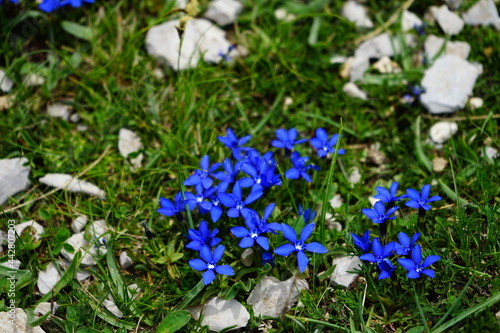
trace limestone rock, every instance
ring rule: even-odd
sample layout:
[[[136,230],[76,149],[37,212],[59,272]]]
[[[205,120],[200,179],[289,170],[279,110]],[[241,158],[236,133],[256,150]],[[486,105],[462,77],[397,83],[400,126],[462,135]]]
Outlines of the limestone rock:
[[[369,59],[368,57],[360,56],[355,56],[357,57],[352,57],[348,58],[344,65],[348,73],[351,82],[357,81],[358,80],[363,81],[363,78],[364,74],[369,67]]]
[[[19,308],[13,308],[6,312],[0,312],[0,333],[46,333],[40,326],[32,327],[28,324],[27,315],[23,309]],[[14,317],[14,319],[11,318]]]
[[[89,182],[80,180],[79,179],[67,174],[60,174],[54,173],[52,174],[47,174],[43,177],[39,178],[39,181],[44,184],[50,186],[64,189],[71,192],[81,192],[86,194],[93,195],[104,198],[106,193],[96,186]]]
[[[255,314],[260,315],[274,317],[281,317],[298,301],[300,292],[309,288],[307,281],[293,277],[283,282],[273,277],[265,276],[255,287],[250,294],[247,300],[248,304],[252,305]]]
[[[51,302],[42,302],[37,305],[34,311],[34,314],[37,315],[42,316],[46,314],[47,312],[51,312],[52,315],[55,315],[59,306],[58,303],[54,302],[50,303]]]
[[[402,28],[403,32],[406,32],[416,27],[420,26],[424,23],[423,22],[417,15],[412,12],[405,10],[402,15]]]
[[[72,113],[72,107],[68,105],[60,103],[55,103],[47,107],[47,114],[52,117],[57,118],[61,118],[66,121],[69,121],[70,117]]]
[[[0,90],[5,93],[8,93],[12,88],[14,84],[14,82],[7,76],[5,71],[1,69],[0,70]]]
[[[39,272],[37,283],[37,286],[41,294],[45,295],[46,294],[52,291],[53,288],[61,278],[59,271],[55,263],[51,261],[45,270]]]
[[[396,37],[391,36],[387,33],[383,33],[375,37],[366,41],[359,45],[355,52],[355,57],[373,58],[378,59],[384,56],[392,57],[399,52],[400,48],[400,43]],[[415,37],[410,34],[405,34],[405,41],[408,46],[412,46],[415,45]]]
[[[123,313],[122,313],[113,301],[108,300],[104,300],[102,304],[106,309],[116,316],[116,317],[121,318],[123,317]]]
[[[19,158],[4,159],[0,160],[0,205],[3,205],[7,200],[7,198],[27,189],[30,183],[29,182],[28,177],[31,170],[31,166],[23,166],[29,161],[23,157]]]
[[[334,209],[340,208],[343,203],[343,200],[340,194],[335,194],[331,200],[329,200],[330,206]]]
[[[465,60],[453,55],[444,55],[436,60],[434,64],[426,70],[421,85],[425,90],[420,99],[422,104],[428,109],[431,114],[437,114],[453,112],[463,108],[472,92],[476,80],[478,76],[482,72],[481,68]]]
[[[80,233],[88,222],[88,218],[86,216],[82,215],[80,215],[73,220],[71,226],[73,233]]]
[[[433,171],[438,172],[442,172],[446,167],[448,163],[449,162],[445,159],[441,157],[435,157],[432,161]]]
[[[129,257],[126,251],[124,251],[120,254],[119,258],[119,262],[122,269],[125,269],[129,267],[133,264],[133,260]]]
[[[30,233],[35,240],[36,241],[40,240],[41,236],[44,232],[44,227],[38,223],[33,220],[21,223],[18,224],[14,227],[17,234],[20,236],[24,229],[30,227],[31,229]]]
[[[471,49],[470,45],[466,42],[458,41],[454,42],[448,41],[447,43],[443,37],[441,38],[434,35],[429,35],[426,39],[424,45],[425,51],[429,59],[432,60],[441,50],[445,42],[446,44],[442,54],[449,54],[457,56],[465,60],[468,58]]]
[[[283,8],[279,8],[274,11],[274,15],[277,20],[287,22],[293,21],[296,17],[296,15],[291,13],[289,13]]]
[[[143,146],[140,137],[132,131],[124,128],[122,128],[119,133],[119,137],[118,148],[120,153],[124,158],[128,158],[129,154],[135,153],[143,149]],[[135,157],[130,159],[131,164],[133,169],[141,168],[142,164],[143,154],[141,153]]]
[[[445,0],[446,3],[451,10],[456,10],[460,8],[462,1],[463,0]]]
[[[491,24],[495,26],[499,31],[500,25],[500,20],[497,8],[493,0],[479,0],[476,4],[469,9],[469,10],[462,14],[462,17],[467,25],[481,25],[486,26]]]
[[[147,51],[150,55],[157,58],[166,65],[176,70],[182,70],[191,68],[195,68],[201,58],[207,62],[217,63],[226,56],[233,57],[239,56],[240,52],[235,48],[230,48],[232,45],[227,39],[224,31],[205,19],[188,20],[184,34],[182,47],[179,58],[180,39],[179,35],[175,27],[179,25],[179,20],[168,21],[150,28],[147,34],[145,43]]]
[[[434,124],[431,128],[429,134],[433,142],[438,144],[442,144],[449,140],[458,130],[458,125],[454,122],[441,121]]]
[[[455,35],[461,32],[464,25],[464,21],[455,13],[450,11],[446,5],[443,5],[439,7],[433,6],[429,7],[432,14],[444,32],[448,35]]]
[[[107,249],[105,248],[99,248],[98,243],[92,244],[85,239],[83,233],[79,233],[73,235],[65,242],[73,247],[74,252],[69,252],[62,248],[61,253],[67,260],[72,261],[76,253],[76,252],[80,251],[82,254],[81,265],[85,267],[92,266],[96,264],[96,259],[102,256],[106,253]]]
[[[238,16],[241,12],[243,8],[243,4],[237,0],[214,0],[209,3],[208,8],[204,15],[207,18],[217,23],[218,25],[223,26],[231,24],[235,22]]]
[[[355,83],[351,82],[347,82],[343,87],[343,92],[347,94],[348,96],[358,98],[365,100],[367,99],[367,93],[360,89]]]
[[[471,97],[469,100],[469,104],[472,110],[477,109],[482,107],[484,103],[483,99],[479,97]]]
[[[200,313],[202,310],[203,318],[201,325],[203,326],[208,325],[210,330],[218,332],[228,327],[236,326],[230,330],[246,327],[250,318],[249,314],[245,307],[241,303],[234,299],[228,300],[227,301],[221,298],[215,297],[207,301],[203,306],[193,307],[187,309],[197,321],[199,319]]]
[[[336,266],[331,276],[331,279],[334,284],[349,287],[359,275],[351,272],[361,269],[362,264],[360,260],[357,256],[340,256],[333,259],[332,266],[334,265]]]
[[[365,7],[355,1],[348,0],[350,1],[345,2],[342,8],[341,15],[351,22],[355,23],[357,27],[369,28],[373,28],[373,23],[367,15]]]
[[[381,57],[376,63],[374,63],[372,67],[376,69],[381,73],[384,74],[397,73],[401,72],[401,69],[397,63],[393,61],[388,57],[386,56]]]

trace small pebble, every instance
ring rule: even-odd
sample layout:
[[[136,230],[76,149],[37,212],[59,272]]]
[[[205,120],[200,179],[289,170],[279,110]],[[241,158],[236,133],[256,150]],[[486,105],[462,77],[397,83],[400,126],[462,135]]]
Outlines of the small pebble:
[[[482,98],[478,97],[471,97],[469,100],[469,104],[471,108],[472,109],[474,110],[482,107],[484,103]]]
[[[449,162],[445,159],[441,157],[437,157],[432,160],[433,169],[435,172],[439,172],[443,171],[446,167],[448,163]]]
[[[458,130],[458,125],[454,122],[440,121],[432,126],[429,133],[432,141],[438,144],[442,144],[449,140]]]

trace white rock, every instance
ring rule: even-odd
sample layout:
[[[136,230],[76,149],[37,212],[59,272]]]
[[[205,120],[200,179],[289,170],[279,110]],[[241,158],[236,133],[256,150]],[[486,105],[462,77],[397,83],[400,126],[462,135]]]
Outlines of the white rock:
[[[93,195],[104,198],[106,193],[96,186],[89,182],[80,180],[79,179],[67,174],[60,174],[54,173],[52,174],[47,174],[43,177],[39,178],[39,181],[44,184],[50,186],[64,189],[71,192],[81,192],[86,194]]]
[[[69,120],[73,123],[78,123],[81,119],[81,118],[78,113],[74,113],[70,115]]]
[[[12,88],[14,84],[14,82],[7,76],[5,71],[1,69],[0,70],[0,91],[1,89],[4,93],[8,93]]]
[[[84,132],[88,130],[88,126],[80,124],[78,124],[76,128],[78,130],[76,131],[83,132]]]
[[[340,55],[335,55],[330,58],[330,63],[333,64],[341,64],[347,61],[348,57]]]
[[[130,299],[133,299],[134,297],[138,296],[141,291],[142,291],[137,284],[132,284],[127,287],[127,292],[129,296]]]
[[[458,130],[458,125],[454,122],[441,121],[434,124],[431,128],[429,134],[433,142],[438,144],[442,144],[449,140]]]
[[[351,22],[355,23],[357,27],[369,28],[373,28],[373,23],[367,15],[365,7],[355,1],[348,0],[350,1],[345,2],[342,8],[341,15]]]
[[[448,35],[454,35],[458,34],[462,30],[464,25],[464,21],[455,13],[450,11],[446,5],[443,5],[439,7],[435,6],[431,6],[430,10],[432,14],[444,32]]]
[[[335,194],[331,200],[329,202],[332,208],[335,209],[340,208],[343,203],[343,200],[340,194]]]
[[[123,157],[128,158],[128,154],[135,153],[143,148],[143,146],[140,137],[132,131],[124,128],[122,128],[119,133],[119,137],[118,148],[120,153]],[[130,159],[131,164],[134,169],[140,168],[142,165],[143,154],[141,153],[135,157]]]
[[[1,266],[3,266],[12,270],[19,270],[21,265],[21,263],[20,261],[16,259],[17,260],[10,260],[3,262],[0,263]]]
[[[426,39],[424,45],[425,52],[426,52],[429,59],[431,60],[440,52],[443,46],[446,41],[446,46],[441,54],[449,54],[457,56],[465,60],[468,58],[471,49],[470,45],[466,42],[458,41],[454,42],[448,41],[448,42],[443,38],[438,37],[434,35],[429,35]]]
[[[205,19],[188,20],[184,34],[181,53],[179,58],[180,39],[177,31],[175,27],[179,25],[179,20],[169,21],[153,27],[147,32],[146,41],[146,48],[149,54],[157,58],[165,64],[177,70],[189,69],[195,67],[202,56],[206,62],[218,63],[222,59],[221,52],[225,54],[232,45],[227,39],[224,31]],[[240,52],[234,47],[227,56],[234,57],[239,56]]]
[[[379,150],[380,148],[380,143],[376,143],[372,145],[371,144],[367,152],[367,155],[371,162],[372,162],[377,165],[382,165],[387,159],[385,153]]]
[[[76,272],[76,276],[75,276],[78,281],[82,281],[90,277],[91,275],[91,273],[87,270],[81,270],[81,269]]]
[[[55,263],[51,261],[45,270],[39,272],[37,283],[37,286],[41,294],[45,295],[46,294],[52,291],[53,288],[61,278],[59,271]]]
[[[462,1],[463,0],[445,0],[446,3],[451,10],[456,10],[460,8]]]
[[[227,301],[221,298],[214,297],[207,301],[203,306],[188,308],[188,310],[197,321],[200,316],[200,312],[202,310],[203,318],[201,325],[203,326],[207,325],[210,330],[218,332],[224,329],[224,328],[236,325],[232,330],[239,328],[246,327],[250,318],[249,314],[245,307],[241,303],[234,299],[228,300]]]
[[[7,233],[2,230],[0,230],[0,253],[3,252],[3,245],[6,245],[8,243],[7,240]]]
[[[251,248],[246,248],[241,255],[241,262],[247,267],[248,267],[252,266],[254,259],[254,252],[252,248],[250,247]]]
[[[110,229],[107,225],[105,220],[97,220],[90,224],[90,225],[88,229],[90,233],[90,236],[93,242],[95,242],[95,245],[106,245],[107,241],[109,241],[110,236],[109,233]]]
[[[435,157],[432,161],[433,170],[436,172],[440,172],[444,170],[446,167],[448,163],[449,162],[445,159],[441,157]]]
[[[396,37],[391,37],[388,33],[384,33],[366,41],[359,45],[355,52],[355,57],[373,58],[377,59],[386,56],[391,57],[398,53],[400,49],[400,43]],[[410,34],[405,34],[405,42],[409,47],[415,45],[415,37]]]
[[[476,80],[481,71],[479,67],[465,60],[453,55],[444,55],[437,59],[433,65],[425,71],[425,74],[421,84],[425,91],[421,96],[421,103],[428,109],[431,114],[437,114],[453,112],[463,108],[472,92]]]
[[[125,269],[129,267],[133,264],[133,260],[129,257],[126,251],[124,251],[120,254],[119,258],[119,262],[122,269]]]
[[[106,309],[116,316],[116,317],[121,318],[123,317],[123,314],[116,305],[115,303],[109,300],[104,300],[102,304],[103,304]]]
[[[355,83],[351,82],[347,82],[343,87],[343,92],[347,94],[348,96],[358,98],[365,100],[367,99],[367,93],[360,89]]]
[[[333,259],[332,266],[334,265],[336,266],[331,276],[331,279],[334,284],[349,287],[359,275],[351,272],[361,269],[362,265],[360,259],[356,256],[340,256]]]
[[[484,154],[483,157],[485,155],[490,159],[492,160],[498,158],[499,154],[497,149],[490,146],[486,146],[484,150]]]
[[[357,81],[358,80],[363,81],[363,78],[364,74],[369,67],[370,66],[369,59],[368,57],[361,56],[357,56],[355,57],[351,57],[346,61],[345,66],[349,66],[349,77],[351,82]]]
[[[223,26],[231,24],[235,22],[238,16],[241,12],[243,8],[243,4],[237,0],[214,0],[209,3],[208,8],[204,15],[207,18],[217,23],[218,25]]]
[[[493,0],[479,0],[476,4],[469,9],[469,10],[462,14],[462,17],[467,25],[481,25],[486,26],[492,24],[499,30],[500,24],[500,20],[497,8]]]
[[[71,226],[73,233],[80,233],[88,222],[88,218],[86,216],[82,215],[80,215],[73,220]]]
[[[6,312],[0,312],[0,333],[46,333],[40,326],[32,327],[28,324],[27,316],[24,310],[20,308],[13,308]]]
[[[62,248],[61,253],[67,260],[72,261],[79,250],[82,254],[81,263],[82,266],[87,267],[93,266],[96,264],[96,260],[107,252],[106,248],[100,248],[96,245],[91,243],[86,240],[83,233],[79,233],[73,235],[65,242],[73,247],[74,251],[71,253]]]
[[[28,86],[26,87],[41,86],[45,82],[45,78],[42,76],[35,73],[31,73],[26,76],[24,80],[24,85]]]
[[[274,317],[281,317],[297,302],[301,291],[309,288],[307,281],[293,277],[283,282],[273,277],[265,276],[261,280],[255,287],[250,294],[247,300],[248,304],[252,305],[255,315],[258,315]]]
[[[334,230],[334,229],[340,232],[341,232],[343,228],[341,223],[334,221],[329,220],[325,218],[325,221],[328,229],[330,230]]]
[[[288,22],[293,21],[296,17],[296,15],[291,13],[289,13],[283,8],[279,8],[274,11],[274,15],[276,19],[281,21]]]
[[[72,111],[72,107],[68,105],[60,103],[55,103],[47,107],[47,114],[52,117],[57,118],[61,118],[67,122],[70,118]]]
[[[31,227],[30,232],[32,236],[35,240],[36,241],[40,240],[41,237],[44,232],[44,227],[38,223],[33,220],[25,222],[21,223],[18,224],[14,226],[15,230],[18,235],[22,235],[21,234],[25,228]]]
[[[351,172],[349,176],[348,177],[348,182],[352,184],[350,185],[354,185],[360,182],[361,180],[361,175],[359,170],[357,167],[353,167]]]
[[[7,200],[7,198],[27,189],[30,185],[28,178],[31,168],[30,166],[22,166],[28,162],[28,161],[25,157],[20,158],[4,159],[0,160],[0,205],[3,205]]]
[[[381,58],[376,62],[372,65],[373,68],[378,70],[379,72],[384,74],[391,73],[397,73],[401,72],[401,69],[397,63],[393,61],[388,57],[384,56]]]
[[[418,27],[422,25],[423,21],[415,14],[414,13],[407,10],[405,10],[402,15],[402,28],[403,32],[406,32],[413,29],[414,27]]]
[[[478,97],[471,97],[469,100],[469,104],[472,110],[477,109],[482,107],[484,103],[482,98]]]
[[[51,312],[52,315],[55,315],[59,306],[58,303],[54,302],[42,302],[37,305],[34,311],[34,314],[37,315],[42,316],[46,314],[47,312]]]

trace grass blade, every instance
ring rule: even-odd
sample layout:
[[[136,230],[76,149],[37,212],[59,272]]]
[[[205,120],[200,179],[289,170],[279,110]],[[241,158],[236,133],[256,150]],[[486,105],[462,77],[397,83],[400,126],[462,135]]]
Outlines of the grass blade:
[[[183,309],[188,306],[191,301],[202,291],[205,286],[205,285],[201,279],[198,284],[185,295],[182,301],[178,307],[178,309]]]
[[[165,317],[157,328],[156,333],[173,333],[177,331],[181,328],[188,323],[191,318],[190,312],[186,311],[176,311],[169,314]]]
[[[415,123],[415,150],[417,158],[420,162],[427,170],[428,172],[432,173],[433,171],[432,164],[423,151],[423,150],[420,139],[421,132],[420,129],[420,121],[421,117],[419,116],[418,116]]]

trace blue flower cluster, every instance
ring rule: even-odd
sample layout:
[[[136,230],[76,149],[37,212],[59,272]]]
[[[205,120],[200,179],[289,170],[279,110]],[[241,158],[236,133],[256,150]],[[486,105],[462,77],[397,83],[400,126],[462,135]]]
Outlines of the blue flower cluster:
[[[80,7],[85,3],[93,3],[96,1],[94,0],[42,0],[39,4],[39,9],[45,12],[50,13],[51,13],[62,7],[66,6],[70,6],[76,8],[76,7]],[[19,4],[19,0],[11,0],[9,1],[15,4]],[[3,2],[4,1],[0,0],[0,5],[3,3]]]
[[[176,193],[174,199],[160,198],[161,207],[156,211],[166,216],[174,216],[180,221],[184,220],[183,213],[187,209],[191,212],[196,210],[201,214],[208,214],[214,223],[223,218],[237,219],[241,217],[244,221],[244,226],[238,225],[230,228],[231,234],[240,239],[239,248],[246,248],[256,246],[261,253],[262,263],[275,264],[270,248],[268,236],[282,231],[289,243],[284,244],[273,250],[276,255],[286,256],[296,252],[299,270],[303,273],[309,261],[304,252],[326,253],[327,249],[317,242],[305,243],[313,232],[315,212],[307,209],[303,212],[299,206],[299,215],[303,215],[306,224],[298,238],[293,228],[284,223],[268,222],[275,207],[275,203],[268,204],[262,215],[253,208],[255,202],[268,194],[273,187],[283,185],[273,152],[262,153],[246,145],[251,138],[250,134],[239,138],[231,129],[227,129],[226,136],[218,137],[219,141],[231,150],[231,157],[212,164],[208,155],[203,156],[198,169],[184,181],[183,185],[193,188],[193,190]],[[188,229],[188,248],[197,251],[201,259],[192,259],[189,263],[194,270],[204,271],[203,280],[205,284],[211,283],[217,274],[230,275],[235,273],[228,265],[217,265],[224,252],[224,247],[220,245],[221,239],[217,237],[218,229],[210,230],[207,222],[203,219],[197,229]],[[296,145],[308,141],[304,139],[297,139],[298,133],[294,128],[289,130],[281,129],[276,131],[277,138],[270,143],[274,147],[285,150],[285,156],[289,156],[292,167],[285,172],[285,177],[289,179],[303,178],[310,183],[309,170],[319,170],[318,166],[307,164],[309,157],[301,157],[297,151],[292,151]],[[328,138],[325,129],[316,129],[316,136],[310,140],[312,146],[317,149],[318,157],[324,157],[329,153],[333,153],[338,139],[336,135]],[[342,155],[345,151],[341,149],[337,152]]]
[[[392,241],[384,244],[380,237],[375,237],[372,242],[370,239],[370,232],[368,229],[361,237],[352,233],[353,243],[364,253],[359,258],[369,262],[376,263],[379,271],[379,275],[378,279],[383,279],[391,277],[396,268],[393,261],[389,260],[393,256],[401,256],[397,259],[397,263],[407,270],[407,277],[413,279],[419,278],[422,273],[432,278],[435,274],[434,270],[427,268],[441,258],[436,255],[431,255],[423,259],[421,246],[416,243],[420,236],[419,232],[415,233],[411,238],[403,232],[398,233],[398,242]],[[397,202],[404,199],[410,199],[404,204],[408,207],[419,209],[420,214],[431,209],[430,202],[441,200],[441,197],[435,196],[429,198],[431,185],[424,185],[420,193],[416,190],[409,188],[403,196],[397,196],[398,182],[393,182],[389,190],[380,186],[376,188],[378,193],[375,198],[380,199],[375,204],[373,209],[362,209],[362,212],[375,223],[382,227],[388,221],[395,219],[395,216],[391,216],[399,207],[393,205]],[[386,205],[390,207],[386,210]]]

